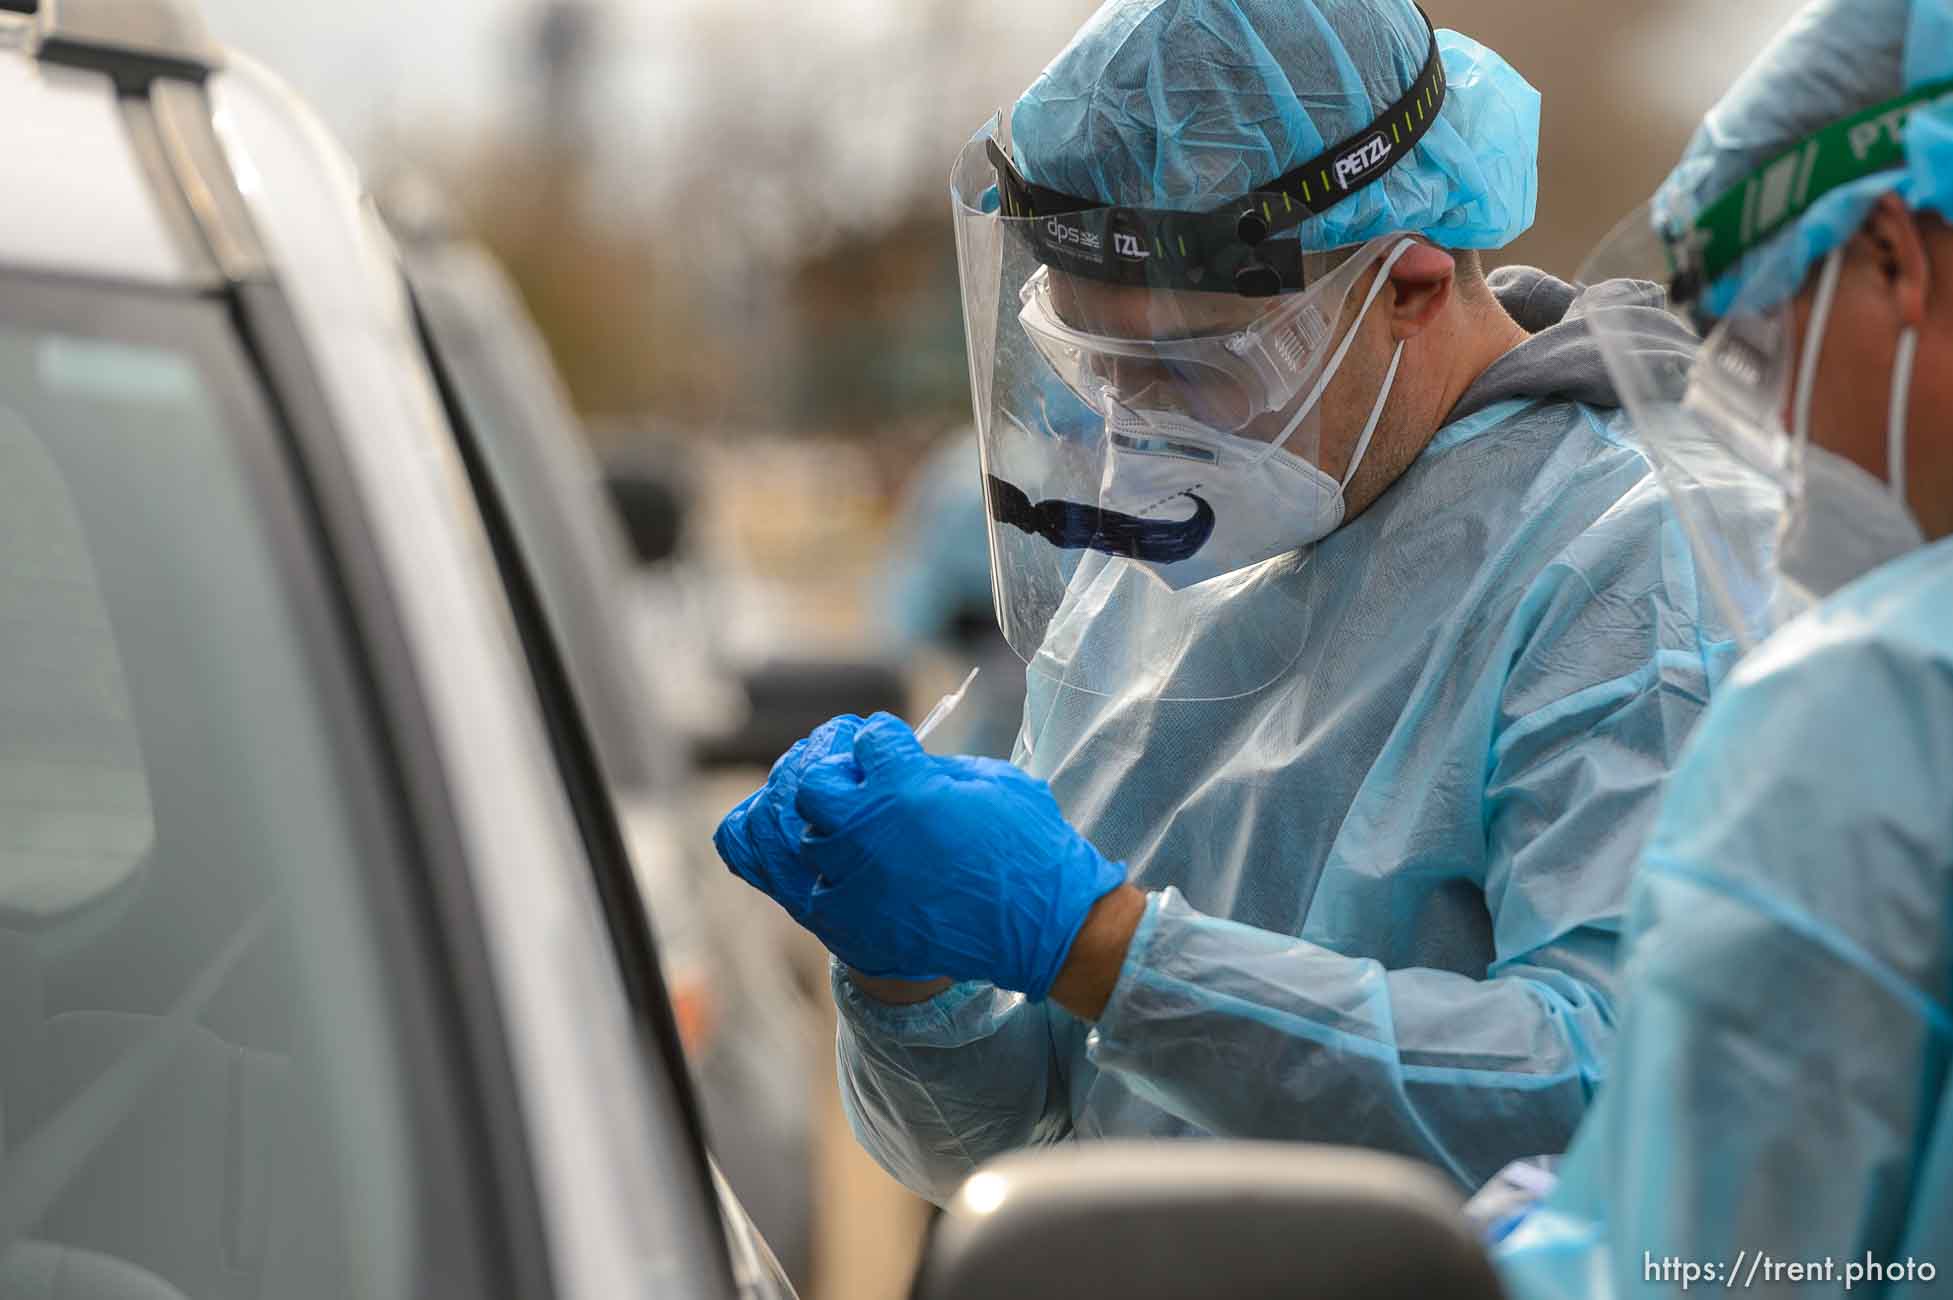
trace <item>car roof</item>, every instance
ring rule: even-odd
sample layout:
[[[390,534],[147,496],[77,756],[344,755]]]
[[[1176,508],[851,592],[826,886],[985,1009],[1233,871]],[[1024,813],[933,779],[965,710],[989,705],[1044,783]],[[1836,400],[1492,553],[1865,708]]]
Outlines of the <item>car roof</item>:
[[[399,332],[407,314],[390,242],[376,232],[354,164],[305,102],[274,74],[245,55],[210,44],[190,0],[43,0],[38,17],[0,11],[0,195],[0,268],[197,288],[269,277],[275,265],[288,293],[300,300],[302,316]]]
[[[34,55],[35,23],[30,17],[0,13],[0,195],[0,268],[177,284],[192,282],[198,270],[174,235],[138,158],[113,79],[98,72],[44,62]]]

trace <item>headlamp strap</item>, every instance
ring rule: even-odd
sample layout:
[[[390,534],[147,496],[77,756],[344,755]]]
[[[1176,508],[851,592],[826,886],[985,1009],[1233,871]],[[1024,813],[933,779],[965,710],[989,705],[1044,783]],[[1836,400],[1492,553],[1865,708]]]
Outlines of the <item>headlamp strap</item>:
[[[1256,297],[1305,288],[1301,242],[1263,240],[1330,210],[1379,179],[1407,157],[1436,122],[1446,99],[1447,83],[1436,31],[1424,14],[1431,40],[1425,65],[1404,95],[1361,131],[1249,195],[1202,214],[1107,206],[1027,181],[993,137],[986,146],[998,178],[998,208],[1006,218],[1028,219],[1040,261],[1071,273],[1115,283],[1230,291]]]
[[[1282,230],[1311,216],[1325,213],[1384,175],[1410,154],[1438,118],[1446,98],[1447,81],[1435,29],[1419,7],[1432,36],[1425,65],[1407,92],[1363,130],[1259,189],[1263,195],[1285,196],[1307,211],[1300,212],[1265,200],[1260,207],[1269,232]]]
[[[1829,124],[1768,161],[1709,205],[1683,233],[1667,235],[1674,278],[1670,296],[1679,303],[1690,303],[1753,250],[1772,240],[1832,192],[1866,177],[1906,165],[1906,131],[1915,110],[1953,95],[1953,78],[1923,85],[1901,96]]]

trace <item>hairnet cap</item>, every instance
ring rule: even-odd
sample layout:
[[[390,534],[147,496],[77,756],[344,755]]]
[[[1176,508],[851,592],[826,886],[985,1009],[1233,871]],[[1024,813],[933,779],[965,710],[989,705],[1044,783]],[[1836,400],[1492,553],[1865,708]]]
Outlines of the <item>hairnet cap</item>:
[[[1370,125],[1410,87],[1428,59],[1432,34],[1411,0],[1108,0],[1018,101],[1011,115],[1011,148],[1020,171],[1036,184],[1110,205],[1200,212],[1264,186]],[[1450,90],[1442,115],[1411,155],[1357,195],[1300,226],[1300,238],[1312,249],[1336,248],[1396,232],[1417,233],[1450,248],[1501,248],[1531,226],[1537,205],[1538,93],[1493,51],[1448,30],[1438,34]]]
[[[1786,150],[1832,123],[1953,74],[1953,0],[1815,0],[1798,14],[1703,120],[1679,164],[1655,196],[1653,217],[1666,236],[1685,232],[1711,204]],[[1705,305],[1711,315],[1764,310],[1796,294],[1813,266],[1851,238],[1881,194],[1895,191],[1912,206],[1951,215],[1946,191],[1953,182],[1953,108],[1937,104],[1914,113],[1907,129],[1907,164],[1904,170],[1867,177],[1828,193],[1790,227],[1750,253],[1705,291]]]

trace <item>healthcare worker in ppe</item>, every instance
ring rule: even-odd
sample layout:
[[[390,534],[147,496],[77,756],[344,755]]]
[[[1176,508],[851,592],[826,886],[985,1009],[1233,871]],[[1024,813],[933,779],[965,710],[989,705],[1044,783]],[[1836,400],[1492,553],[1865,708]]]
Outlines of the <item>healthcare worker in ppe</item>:
[[[1592,262],[1664,279],[1709,333],[1680,397],[1602,314],[1594,324],[1635,403],[1636,422],[1684,510],[1714,588],[1788,621],[1743,661],[1707,715],[1669,790],[1633,893],[1624,1016],[1609,1079],[1549,1198],[1504,1239],[1502,1263],[1514,1295],[1594,1297],[1680,1290],[1686,1282],[1770,1293],[1913,1295],[1953,1265],[1953,548],[1953,291],[1953,0],[1822,0],[1803,11],[1708,117],[1673,176]],[[1744,535],[1764,502],[1775,544],[1757,551]]]
[[[1666,775],[1736,647],[1700,599],[1686,543],[1625,423],[1585,318],[1597,303],[1630,303],[1647,288],[1612,284],[1584,293],[1535,271],[1482,276],[1477,253],[1511,241],[1534,219],[1539,97],[1492,50],[1430,24],[1408,0],[1117,0],[1102,7],[1009,112],[979,133],[954,166],[952,190],[1001,626],[1027,664],[1028,696],[1015,764],[925,756],[896,719],[837,719],[794,749],[716,837],[730,867],[774,896],[834,952],[842,1092],[859,1139],[905,1184],[939,1201],[990,1155],[1072,1137],[1216,1135],[1357,1143],[1420,1157],[1472,1186],[1516,1156],[1565,1147],[1600,1080],[1614,1019],[1614,950],[1632,864]],[[1654,306],[1641,310],[1649,349],[1688,350],[1689,333]]]

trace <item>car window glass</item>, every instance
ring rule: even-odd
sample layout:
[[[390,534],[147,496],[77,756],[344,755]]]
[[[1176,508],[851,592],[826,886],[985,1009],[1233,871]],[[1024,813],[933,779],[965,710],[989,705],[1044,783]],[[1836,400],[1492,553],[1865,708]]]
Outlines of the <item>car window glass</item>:
[[[208,1299],[406,1294],[416,1230],[404,1098],[375,932],[362,912],[361,862],[333,738],[254,492],[268,417],[217,303],[78,289],[0,294],[0,890],[0,1293]]]
[[[0,406],[0,568],[12,597],[0,604],[0,644],[6,645],[6,671],[0,673],[0,907],[0,930],[54,932],[64,918],[86,916],[90,905],[122,888],[147,859],[154,840],[153,811],[119,659],[80,523],[53,460],[16,415]]]
[[[608,778],[623,791],[667,790],[676,780],[677,756],[646,722],[649,700],[632,677],[636,671],[615,604],[625,578],[624,542],[603,491],[598,468],[519,301],[494,267],[463,249],[410,262],[410,281],[436,357],[452,385],[457,411],[507,506],[518,546],[537,581],[539,593]]]

